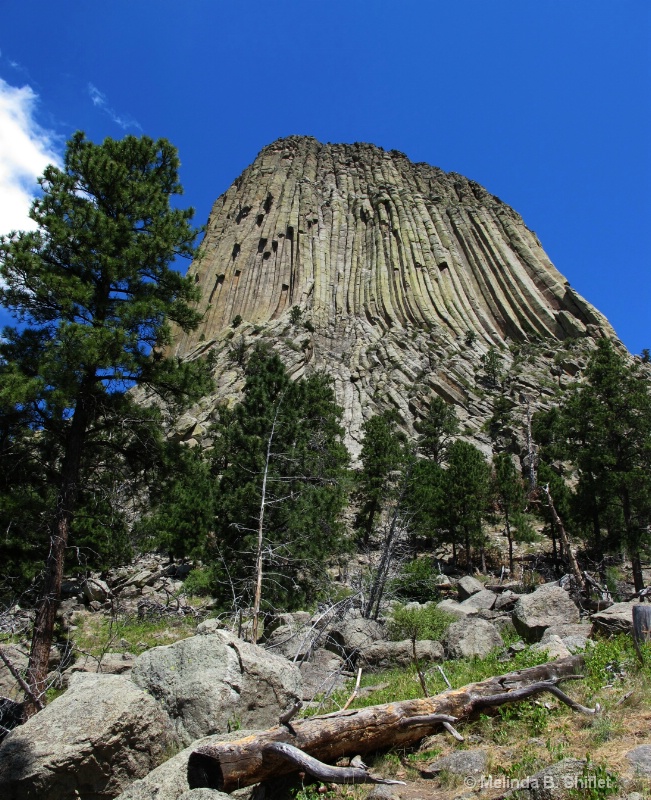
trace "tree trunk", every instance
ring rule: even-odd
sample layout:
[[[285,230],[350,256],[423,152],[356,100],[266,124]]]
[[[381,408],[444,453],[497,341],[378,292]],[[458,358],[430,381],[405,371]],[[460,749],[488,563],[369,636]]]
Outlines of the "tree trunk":
[[[309,718],[278,726],[268,731],[239,740],[200,747],[191,754],[188,766],[189,788],[205,787],[227,792],[291,772],[297,768],[278,756],[270,745],[277,743],[288,743],[316,759],[332,761],[344,755],[369,753],[383,748],[407,746],[416,743],[440,724],[468,718],[472,713],[481,709],[523,699],[541,691],[550,691],[579,710],[589,713],[593,712],[573,703],[554,686],[560,680],[576,674],[583,664],[582,656],[574,656],[447,691],[435,697],[392,703]]]
[[[31,694],[27,696],[23,709],[23,715],[26,720],[40,710],[37,701],[43,702],[57,610],[59,606],[64,565],[70,527],[74,513],[77,497],[82,455],[86,437],[89,417],[88,410],[89,394],[79,400],[72,418],[67,438],[61,474],[61,482],[53,521],[42,596],[37,603],[27,675],[27,681]],[[84,383],[90,383],[90,377]]]
[[[548,484],[543,489],[547,497],[552,517],[555,523],[570,565],[573,574],[581,590],[585,588],[585,583],[580,569],[573,550],[570,545],[568,537],[562,522],[555,509]]]
[[[256,558],[256,582],[254,598],[252,632],[252,642],[256,645],[258,638],[258,633],[262,586],[263,564],[264,524],[264,518],[266,503],[266,489],[271,453],[271,448],[274,436],[277,419],[283,396],[281,395],[276,409],[271,431],[267,443],[267,447],[261,494],[261,500],[258,524],[258,534]]]
[[[509,566],[510,574],[512,577],[514,572],[513,553],[513,542],[508,512],[508,508],[505,511],[505,526],[508,543],[509,553]]]

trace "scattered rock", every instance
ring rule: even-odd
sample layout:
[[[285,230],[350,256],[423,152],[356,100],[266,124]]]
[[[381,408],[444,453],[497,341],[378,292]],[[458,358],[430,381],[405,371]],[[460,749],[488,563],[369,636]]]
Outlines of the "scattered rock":
[[[467,575],[461,578],[457,584],[457,589],[461,602],[475,594],[484,590],[484,585],[472,576]]]
[[[104,603],[111,595],[111,590],[106,582],[97,577],[89,577],[84,583],[82,588],[84,597],[88,603],[95,602]]]
[[[411,639],[397,642],[377,642],[362,650],[360,654],[361,661],[371,669],[383,669],[398,666],[409,666],[413,661],[413,648]],[[444,650],[441,642],[429,640],[415,642],[416,656],[419,661],[431,662],[442,661],[444,657]]]
[[[458,619],[462,619],[470,615],[476,614],[477,609],[468,606],[464,606],[456,601],[450,599],[446,599],[436,604],[438,609]]]
[[[425,767],[419,769],[422,777],[434,777],[444,770],[452,774],[465,776],[482,773],[486,770],[487,760],[487,755],[485,751],[481,749],[457,750],[448,755],[438,759],[432,762]]]
[[[627,752],[626,756],[636,772],[646,776],[651,776],[651,745],[641,745]]]
[[[546,651],[549,661],[568,657],[572,654],[561,638],[558,635],[548,636],[545,642],[539,642],[531,646],[531,651],[535,652],[542,651]]]
[[[622,602],[614,604],[605,610],[590,615],[596,629],[602,632],[610,634],[623,633],[632,633],[632,609],[636,602]]]
[[[477,610],[490,610],[494,607],[497,597],[497,595],[491,591],[482,589],[481,591],[475,593],[460,603],[460,608],[476,609]]]
[[[512,615],[512,621],[517,631],[526,641],[533,642],[539,641],[548,627],[556,624],[579,623],[579,611],[567,592],[556,583],[550,583],[542,586],[531,594],[521,596],[514,608]]]
[[[361,618],[349,618],[336,622],[329,628],[324,647],[340,655],[345,659],[354,661],[360,651],[364,650],[371,644],[384,638],[384,629],[377,621]]]
[[[13,800],[71,800],[75,797],[102,799],[114,798],[134,780],[143,777],[159,765],[179,742],[169,718],[152,697],[124,677],[112,675],[78,675],[73,677],[69,690],[24,724],[10,733],[0,747],[0,796]]]
[[[520,787],[508,792],[505,797],[515,800],[562,800],[567,797],[569,791],[577,787],[579,779],[582,775],[586,762],[583,760],[565,759],[551,765],[533,775],[522,778]]]
[[[300,664],[299,668],[303,683],[303,699],[307,701],[312,700],[316,695],[323,694],[344,687],[350,673],[344,670],[346,663],[342,657],[328,650],[318,649],[311,654],[310,660]]]
[[[512,610],[521,595],[509,590],[506,590],[498,596],[495,602],[494,609],[497,611],[501,611]]]
[[[132,677],[136,684],[156,697],[171,717],[181,740],[188,744],[199,737],[214,733],[226,733],[233,724],[265,728],[276,724],[283,711],[302,699],[301,677],[298,668],[287,660],[269,653],[260,647],[243,641],[225,630],[216,633],[192,637],[167,646],[154,648],[143,653],[135,662]]]
[[[445,649],[449,658],[486,657],[493,649],[504,645],[502,638],[493,624],[485,620],[477,618],[456,621],[448,629],[443,639]]]
[[[22,701],[23,697],[23,693],[14,677],[2,661],[0,661],[0,696],[16,701]],[[4,654],[23,676],[28,666],[29,654],[27,648],[16,645],[2,645],[2,650]]]
[[[135,656],[130,652],[114,653],[109,652],[104,655],[99,663],[97,659],[88,657],[78,661],[62,673],[61,680],[63,687],[68,686],[71,676],[78,673],[128,675],[133,667]]]

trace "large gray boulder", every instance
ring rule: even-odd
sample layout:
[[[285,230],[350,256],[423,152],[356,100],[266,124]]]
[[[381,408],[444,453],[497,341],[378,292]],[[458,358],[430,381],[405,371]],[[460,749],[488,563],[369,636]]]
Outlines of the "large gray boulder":
[[[154,648],[140,655],[133,666],[132,680],[155,697],[171,717],[181,740],[187,744],[202,736],[226,732],[234,726],[267,728],[277,723],[280,715],[302,698],[301,676],[297,667],[282,657],[273,655],[258,646],[242,641],[226,630],[188,638],[167,646]]]
[[[489,590],[483,589],[480,591],[475,593],[461,602],[458,606],[463,609],[482,610],[491,610],[495,606],[497,595]]]
[[[168,716],[152,697],[124,677],[113,675],[82,675],[73,676],[70,688],[42,711],[8,735],[0,747],[0,796],[5,800],[70,800],[80,797],[95,800],[113,798],[135,780],[143,777],[158,766],[180,743]]]
[[[324,695],[334,690],[344,688],[346,681],[352,674],[345,669],[346,663],[342,657],[328,650],[319,648],[312,653],[309,661],[302,662],[299,666],[303,684],[303,699],[309,701],[318,695]]]
[[[554,582],[542,586],[530,594],[521,596],[514,608],[512,614],[512,619],[514,626],[520,635],[528,642],[536,642],[541,639],[546,629],[553,625],[575,624],[579,622],[579,610],[566,591]]]
[[[460,600],[462,601],[483,590],[484,586],[481,582],[469,575],[465,575],[457,584],[457,589]]]
[[[4,662],[0,661],[0,696],[16,701],[22,701],[23,697],[23,693],[18,683]],[[27,667],[29,658],[28,648],[15,645],[3,645],[2,650],[4,654],[14,667],[24,676]]]
[[[220,734],[208,736],[197,741],[155,769],[145,777],[131,784],[116,800],[178,800],[187,793],[191,791],[187,779],[187,770],[189,758],[192,752],[199,747],[226,741],[233,741],[257,733],[257,730],[241,730],[228,734]],[[231,796],[214,790],[214,800],[223,800]]]
[[[606,609],[592,614],[591,618],[596,629],[608,634],[625,633],[632,633],[632,611],[634,606],[639,603],[633,602],[618,602]]]
[[[413,661],[413,648],[411,639],[397,642],[376,642],[360,652],[360,661],[371,669],[384,669],[399,666],[409,666]],[[442,661],[444,657],[444,649],[439,641],[423,640],[415,642],[416,656],[419,661],[431,662]]]
[[[471,606],[465,606],[464,604],[448,598],[443,600],[436,605],[437,609],[446,613],[458,619],[462,619],[470,615],[475,615],[479,609]]]
[[[335,623],[328,629],[325,647],[348,660],[354,661],[360,652],[375,642],[385,638],[384,628],[376,621],[359,617],[347,617]]]
[[[473,618],[459,620],[451,625],[443,638],[443,645],[449,658],[486,657],[494,648],[503,646],[504,642],[495,626],[487,621],[473,616]]]

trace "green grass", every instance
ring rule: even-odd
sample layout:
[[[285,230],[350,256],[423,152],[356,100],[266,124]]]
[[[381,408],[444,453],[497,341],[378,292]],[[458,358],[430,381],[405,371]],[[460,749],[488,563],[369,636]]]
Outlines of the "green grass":
[[[93,656],[99,656],[105,652],[109,652],[126,650],[137,655],[152,647],[166,645],[195,634],[197,621],[191,618],[165,618],[153,620],[128,617],[120,617],[116,619],[94,616],[84,616],[79,621],[79,628],[71,634],[70,638],[78,649]]]

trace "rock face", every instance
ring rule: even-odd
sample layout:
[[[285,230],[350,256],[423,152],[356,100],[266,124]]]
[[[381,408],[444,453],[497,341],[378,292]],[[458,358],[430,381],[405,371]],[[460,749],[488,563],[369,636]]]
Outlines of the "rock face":
[[[542,586],[531,594],[521,596],[514,608],[512,615],[513,624],[520,635],[529,642],[535,642],[541,639],[546,629],[554,625],[577,624],[579,620],[579,610],[565,590],[556,584],[551,583]]]
[[[168,646],[154,648],[142,654],[135,662],[132,677],[136,684],[150,692],[161,703],[172,719],[181,740],[187,744],[200,737],[215,733],[226,733],[233,725],[265,728],[277,724],[280,714],[303,698],[299,669],[285,659],[271,654],[259,647],[245,642],[224,630],[185,639]]]
[[[76,797],[100,799],[114,797],[133,781],[143,777],[160,764],[179,743],[169,718],[154,699],[125,678],[113,675],[83,675],[73,677],[71,688],[37,715],[8,735],[0,748],[0,796],[5,800],[72,800]]]
[[[575,375],[595,336],[615,336],[606,319],[574,291],[549,260],[537,238],[516,212],[475,182],[368,144],[322,144],[309,137],[288,137],[265,147],[254,162],[214,204],[201,251],[189,271],[202,291],[203,322],[193,334],[179,335],[172,350],[183,359],[210,354],[215,360],[216,398],[191,409],[176,426],[178,436],[186,441],[202,439],[216,399],[235,399],[243,384],[240,353],[265,338],[279,351],[291,374],[299,376],[307,370],[324,369],[335,378],[338,399],[345,409],[349,445],[355,453],[362,423],[383,402],[397,407],[408,429],[432,392],[457,405],[460,418],[478,441],[488,442],[480,427],[490,414],[490,404],[475,384],[483,353],[496,346],[505,367],[523,379],[513,384],[515,396],[562,374]],[[563,339],[585,342],[566,356],[577,367],[566,373],[557,357]],[[526,370],[515,351],[526,345]]]

